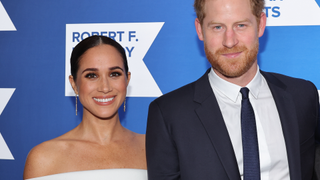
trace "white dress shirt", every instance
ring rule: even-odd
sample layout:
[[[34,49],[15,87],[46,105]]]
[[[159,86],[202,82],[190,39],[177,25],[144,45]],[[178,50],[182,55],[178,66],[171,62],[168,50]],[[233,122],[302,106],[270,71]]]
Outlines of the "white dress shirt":
[[[257,133],[259,148],[260,169],[261,173],[261,180],[290,180],[286,148],[279,116],[272,94],[265,79],[261,74],[258,67],[257,73],[251,82],[245,87],[249,88],[249,98],[254,110],[257,128]],[[236,85],[222,79],[211,69],[210,73],[208,74],[210,83],[217,100],[229,134],[233,147],[237,161],[241,177],[243,180],[243,160],[242,145],[240,111],[241,113],[241,102],[242,96],[240,92],[241,86]]]

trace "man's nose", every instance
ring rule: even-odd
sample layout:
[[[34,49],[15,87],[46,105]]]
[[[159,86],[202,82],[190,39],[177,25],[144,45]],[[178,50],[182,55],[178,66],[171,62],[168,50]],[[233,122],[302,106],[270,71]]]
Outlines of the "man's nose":
[[[239,41],[238,42],[237,36],[233,29],[227,29],[224,34],[223,43],[224,46],[228,48],[231,48],[237,45]]]

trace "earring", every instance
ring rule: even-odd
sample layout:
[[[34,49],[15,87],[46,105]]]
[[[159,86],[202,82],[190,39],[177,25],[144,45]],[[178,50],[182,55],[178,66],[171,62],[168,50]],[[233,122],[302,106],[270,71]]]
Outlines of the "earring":
[[[77,96],[79,95],[75,94],[76,109],[75,108],[76,112],[76,117],[77,115]]]
[[[126,109],[126,99],[125,97],[124,104],[124,113]]]

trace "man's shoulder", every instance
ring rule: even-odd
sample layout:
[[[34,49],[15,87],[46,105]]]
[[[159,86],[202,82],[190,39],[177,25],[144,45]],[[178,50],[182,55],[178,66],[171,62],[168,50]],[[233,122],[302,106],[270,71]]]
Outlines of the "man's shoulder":
[[[200,93],[200,88],[203,92],[203,89],[210,90],[210,84],[208,79],[208,75],[209,69],[204,75],[195,81],[192,82],[169,92],[161,96],[154,100],[155,102],[160,103],[164,103],[168,102],[173,103],[186,103],[190,101],[193,101],[194,98],[197,93]]]
[[[287,86],[291,87],[291,86],[295,87],[303,85],[312,86],[314,86],[314,84],[308,80],[307,80],[300,78],[292,77],[287,75],[271,72],[267,72],[261,71],[262,74],[266,79],[269,83],[277,82],[277,81],[282,83]]]
[[[262,72],[262,73],[266,80],[271,90],[276,91],[280,88],[284,90],[295,98],[296,101],[300,101],[307,100],[318,99],[318,91],[315,85],[310,81],[299,78],[291,77],[286,75],[275,73],[266,72]]]
[[[156,99],[155,101],[166,101],[168,100],[173,101],[177,101],[179,99],[191,98],[194,93],[195,85],[198,80],[193,82],[192,82],[176,89],[169,92],[165,94],[164,94]]]

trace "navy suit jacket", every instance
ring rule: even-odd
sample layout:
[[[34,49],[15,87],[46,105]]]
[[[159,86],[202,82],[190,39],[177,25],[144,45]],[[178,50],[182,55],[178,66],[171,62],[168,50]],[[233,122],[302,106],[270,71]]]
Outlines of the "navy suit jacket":
[[[162,96],[153,101],[149,107],[146,137],[146,144],[148,175],[149,180],[210,180],[214,179],[221,180],[241,180],[240,175],[232,144],[218,104],[209,82],[208,75],[210,68],[200,79],[183,87]],[[280,118],[287,151],[288,161],[291,180],[311,180],[313,175],[315,143],[315,133],[318,120],[319,102],[318,93],[316,88],[311,82],[282,75],[273,73],[269,73],[261,71],[267,82],[274,98]]]

